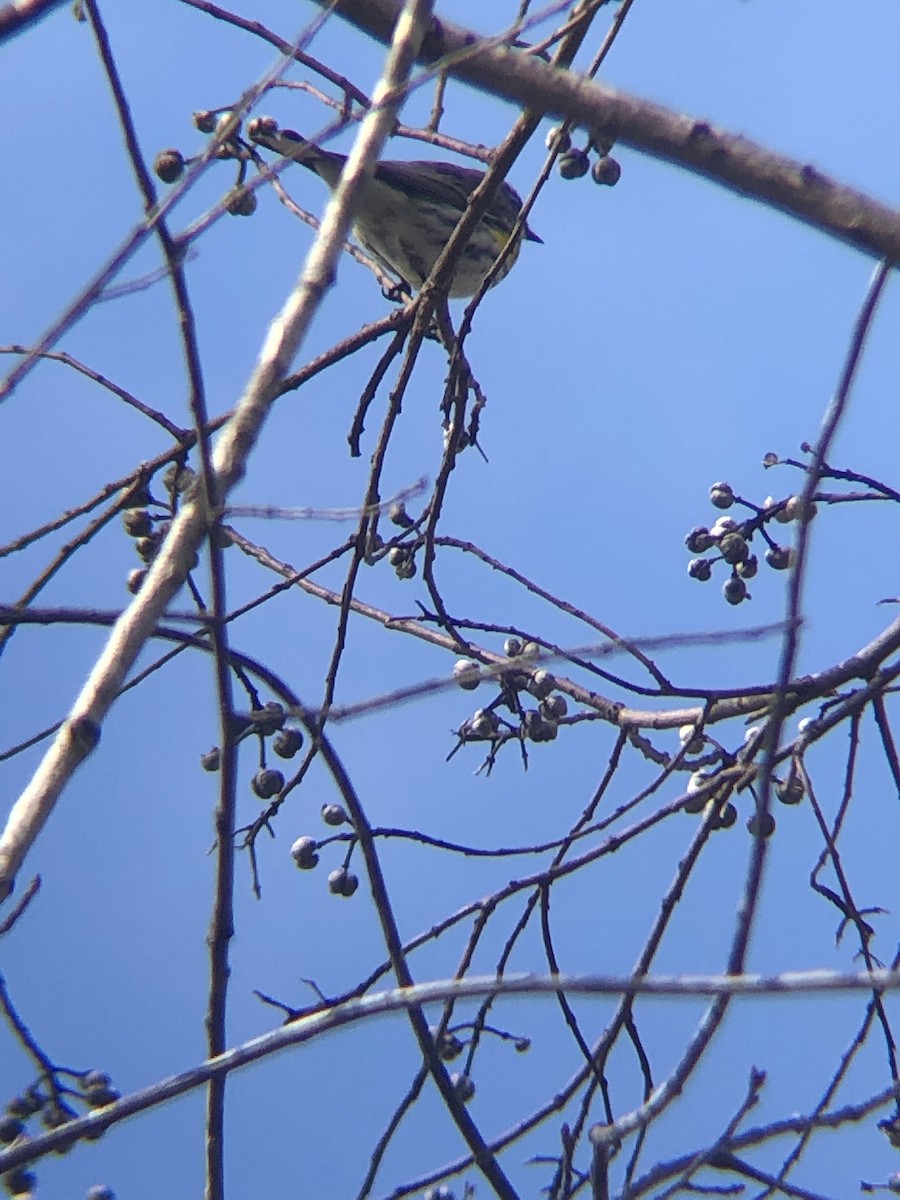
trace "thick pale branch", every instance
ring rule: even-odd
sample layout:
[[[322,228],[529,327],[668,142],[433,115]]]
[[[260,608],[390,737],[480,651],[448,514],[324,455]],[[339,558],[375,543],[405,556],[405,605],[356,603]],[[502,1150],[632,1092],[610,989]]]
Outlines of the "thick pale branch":
[[[37,1159],[78,1138],[99,1134],[109,1126],[208,1084],[210,1080],[359,1021],[437,1003],[492,996],[524,996],[562,993],[601,997],[629,995],[694,997],[701,996],[807,996],[811,994],[884,991],[900,988],[900,971],[881,970],[849,973],[814,970],[777,975],[591,976],[509,975],[433,981],[361,997],[306,1015],[120,1100],[114,1104],[68,1122],[64,1126],[0,1152],[0,1174]],[[891,1087],[871,1101],[873,1108],[897,1092]]]
[[[49,817],[68,780],[99,739],[102,722],[146,640],[193,567],[196,554],[216,514],[209,512],[199,491],[187,499],[135,599],[116,624],[103,651],[55,739],[24,792],[15,803],[0,838],[0,901],[11,891],[17,870]],[[349,233],[355,200],[365,177],[390,132],[403,92],[395,75],[377,93],[378,104],[366,118],[297,285],[272,325],[244,394],[216,444],[212,460],[215,492],[223,502],[242,476],[270,408],[334,274],[341,247]]]

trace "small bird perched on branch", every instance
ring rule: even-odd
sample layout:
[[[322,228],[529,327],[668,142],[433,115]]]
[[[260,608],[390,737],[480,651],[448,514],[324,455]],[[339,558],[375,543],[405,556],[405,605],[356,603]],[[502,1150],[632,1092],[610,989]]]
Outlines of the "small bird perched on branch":
[[[353,228],[359,242],[381,265],[398,275],[408,291],[421,288],[466,209],[472,193],[485,176],[482,171],[448,162],[386,160],[376,164],[373,176],[364,183]],[[498,188],[456,263],[449,287],[450,298],[473,296],[512,235],[513,242],[491,286],[507,276],[518,256],[522,240],[542,241],[524,222],[515,227],[523,203],[515,190],[504,180]],[[261,117],[250,121],[247,132],[252,141],[306,166],[334,191],[346,161],[346,155],[323,149],[289,129],[280,129],[271,118]]]

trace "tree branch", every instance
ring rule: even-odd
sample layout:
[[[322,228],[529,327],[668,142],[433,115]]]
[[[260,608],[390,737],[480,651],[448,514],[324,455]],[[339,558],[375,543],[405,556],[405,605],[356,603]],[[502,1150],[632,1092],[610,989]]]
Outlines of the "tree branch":
[[[440,63],[441,70],[474,87],[540,113],[566,119],[613,138],[621,144],[679,166],[741,194],[761,201],[870,255],[896,262],[900,259],[900,212],[863,193],[834,182],[811,165],[776,153],[744,137],[596,82],[569,70],[559,70],[524,50],[480,38],[471,31],[435,17],[421,47],[420,61],[431,66]],[[338,0],[335,11],[349,22],[380,41],[388,40],[401,0]]]

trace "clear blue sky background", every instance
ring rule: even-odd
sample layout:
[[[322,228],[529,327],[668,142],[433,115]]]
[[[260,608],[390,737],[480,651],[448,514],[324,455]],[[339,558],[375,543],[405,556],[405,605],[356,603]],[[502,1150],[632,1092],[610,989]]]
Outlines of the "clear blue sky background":
[[[525,247],[513,276],[484,301],[468,349],[488,399],[481,435],[489,463],[467,452],[454,473],[442,531],[472,541],[628,636],[736,629],[782,618],[785,577],[763,569],[740,609],[686,576],[685,532],[713,519],[706,489],[722,477],[754,501],[800,488],[793,472],[762,470],[765,452],[793,455],[818,431],[873,264],[851,248],[692,175],[621,148],[622,180],[614,190],[552,177],[531,218],[545,245]],[[65,1065],[105,1069],[128,1092],[203,1058],[215,778],[199,771],[198,756],[217,739],[210,663],[184,657],[114,707],[99,749],[70,785],[27,866],[45,879],[40,898],[2,947],[2,971],[36,1038]],[[891,203],[899,197],[900,10],[884,0],[854,10],[830,0],[638,0],[602,76],[605,82],[753,138]],[[140,218],[140,206],[89,30],[64,9],[0,51],[6,171],[1,227],[0,344],[33,343]],[[528,772],[508,753],[487,780],[473,747],[442,763],[475,700],[458,691],[341,727],[335,739],[373,821],[489,846],[558,837],[590,799],[614,741],[608,726],[581,724],[532,754]],[[229,1195],[352,1197],[372,1147],[415,1069],[417,1053],[406,1024],[397,1018],[341,1034],[235,1077],[229,1091]],[[334,797],[318,768],[260,845],[263,902],[252,899],[246,860],[239,858],[230,1039],[238,1043],[278,1021],[252,994],[254,987],[300,1006],[311,998],[302,977],[335,995],[384,957],[365,887],[350,903],[327,896],[324,874],[339,862],[333,848],[317,873],[298,874],[287,851],[298,834],[323,835],[318,806]],[[63,366],[38,368],[0,410],[0,544],[47,520],[167,447],[160,430]],[[706,1069],[653,1133],[645,1162],[709,1143],[740,1103],[751,1065],[771,1072],[755,1122],[811,1108],[857,1026],[863,999],[737,1005]],[[146,156],[166,146],[200,150],[190,112],[234,101],[275,60],[269,46],[170,0],[137,5],[111,0],[103,9]],[[311,242],[308,233],[265,191],[253,220],[222,219],[203,237],[189,271],[212,413],[232,407]],[[276,406],[235,502],[345,508],[361,500],[378,419],[373,412],[360,460],[348,459],[345,434],[377,349],[325,374]],[[801,670],[818,670],[853,653],[891,619],[875,601],[898,592],[893,515],[886,505],[830,509],[816,522]],[[560,959],[567,970],[628,971],[694,828],[682,815],[553,893]],[[102,1180],[123,1200],[201,1195],[203,1102],[199,1093],[39,1166],[41,1197],[70,1200]],[[178,422],[191,422],[170,291],[162,284],[96,307],[59,345]],[[780,812],[751,968],[852,967],[852,943],[833,946],[837,915],[806,886],[820,843],[809,805]],[[474,1114],[489,1135],[523,1118],[579,1065],[554,1005],[544,1001],[505,1005],[496,1021],[534,1041],[525,1058],[498,1042],[477,1059]],[[63,715],[105,639],[98,629],[20,630],[2,660],[2,750]],[[896,485],[900,300],[890,284],[832,459]],[[656,968],[664,972],[722,968],[750,843],[740,817],[696,875]],[[545,860],[477,862],[386,843],[383,860],[405,938]],[[306,700],[317,702],[334,637],[334,610],[291,596],[240,622],[233,644],[274,665]],[[867,726],[863,784],[847,834],[848,868],[858,901],[896,909],[897,798]],[[450,656],[355,620],[337,699],[348,702],[451,670]],[[438,578],[456,615],[523,626],[570,646],[591,636],[484,569],[449,560]],[[446,364],[430,344],[405,404],[383,491],[435,474],[441,455],[438,401]],[[43,592],[40,602],[118,608],[135,556],[116,521]],[[820,1144],[798,1181],[833,1196],[855,1195],[860,1178],[882,1179],[900,1163],[872,1121]],[[431,1090],[389,1154],[374,1195],[462,1153],[458,1138]],[[388,310],[372,277],[347,258],[301,354],[306,360]],[[660,660],[677,683],[729,686],[772,679],[780,647],[670,651]],[[702,1008],[657,1002],[638,1009],[657,1082],[676,1062]],[[331,523],[244,523],[244,530],[289,563],[307,564],[351,530]],[[446,132],[491,146],[516,118],[511,106],[450,86]],[[381,60],[380,48],[333,20],[311,51],[371,92]],[[386,566],[363,573],[360,597],[401,614],[415,614],[422,580],[402,584]],[[503,1161],[524,1196],[537,1196],[551,1172],[524,1159],[558,1151],[554,1124]],[[0,600],[14,601],[69,533],[0,561]],[[264,105],[283,123],[311,133],[327,119],[311,97],[287,90]],[[245,12],[292,40],[316,6],[268,0]],[[176,229],[214,204],[232,181],[227,163],[208,173],[175,213]],[[501,27],[516,6],[454,1],[440,11],[485,33]],[[812,757],[829,814],[839,801],[842,736]],[[418,979],[452,974],[464,942],[461,934],[411,960]],[[30,1068],[10,1038],[0,1031],[0,1100],[28,1083]],[[841,1100],[856,1100],[888,1082],[874,1039]],[[609,1067],[621,1110],[641,1101],[637,1065],[620,1050]],[[230,550],[230,602],[252,598],[270,581]],[[14,799],[40,759],[41,747],[2,763],[3,804]],[[326,192],[311,174],[283,176],[299,203],[321,212]],[[654,776],[637,756],[617,780],[613,807]],[[510,177],[524,194],[545,156],[537,136]],[[895,915],[880,918],[875,952],[889,960],[898,937]],[[543,968],[534,932],[512,958],[512,970]],[[475,964],[488,972],[515,918],[508,915]],[[123,272],[122,283],[160,265],[153,242]],[[423,88],[403,113],[408,125],[426,120],[432,94]],[[611,1009],[578,1004],[594,1036]],[[238,823],[251,821],[258,804],[244,785]],[[420,144],[393,143],[392,156],[424,157]],[[653,740],[673,752],[674,733]]]

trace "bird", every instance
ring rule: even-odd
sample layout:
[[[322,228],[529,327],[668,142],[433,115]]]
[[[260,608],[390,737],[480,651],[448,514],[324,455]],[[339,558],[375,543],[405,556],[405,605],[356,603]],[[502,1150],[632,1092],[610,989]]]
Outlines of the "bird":
[[[466,209],[472,192],[483,180],[485,172],[446,161],[381,160],[362,186],[353,227],[356,238],[373,259],[400,278],[401,285],[408,293],[421,288]],[[517,260],[523,239],[539,243],[543,240],[524,222],[515,228],[523,203],[514,188],[503,180],[462,251],[452,274],[448,294],[451,299],[474,296],[515,229],[512,245],[490,286],[503,280]],[[290,129],[280,129],[272,118],[258,117],[247,126],[250,140],[297,162],[319,176],[333,192],[342,173],[347,155],[325,149]]]

